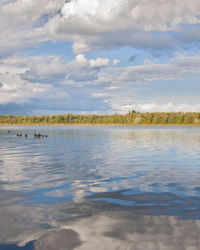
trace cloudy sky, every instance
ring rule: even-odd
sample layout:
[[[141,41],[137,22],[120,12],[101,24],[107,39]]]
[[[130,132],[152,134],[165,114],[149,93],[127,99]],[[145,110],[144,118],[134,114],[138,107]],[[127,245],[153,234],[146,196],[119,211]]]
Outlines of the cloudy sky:
[[[89,113],[108,114],[117,112],[124,113],[134,109],[141,112],[160,111],[200,111],[200,0],[92,0],[0,0],[0,114],[50,114],[71,112],[76,113]]]

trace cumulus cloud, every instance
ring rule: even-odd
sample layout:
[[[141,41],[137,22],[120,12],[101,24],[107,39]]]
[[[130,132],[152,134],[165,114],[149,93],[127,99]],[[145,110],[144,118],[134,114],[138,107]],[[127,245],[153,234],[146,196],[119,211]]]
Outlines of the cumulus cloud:
[[[109,59],[105,58],[100,58],[88,60],[85,56],[86,55],[80,54],[79,53],[76,57],[76,59],[75,59],[78,64],[83,65],[87,65],[92,68],[99,68],[107,66],[109,63]]]
[[[174,28],[178,24],[188,23],[195,24],[200,22],[200,20],[197,15],[200,13],[200,4],[196,1],[185,1],[177,0],[172,3],[170,0],[164,1],[160,0],[152,1],[145,0],[141,2],[134,0],[122,0],[118,1],[110,0],[95,0],[91,2],[87,0],[83,1],[79,0],[73,0],[64,4],[62,11],[62,15],[64,19],[68,20],[71,18],[72,21],[79,19],[79,20],[83,21],[82,26],[88,29],[87,24],[93,21],[93,25],[90,29],[98,28],[97,32],[107,30],[120,29],[124,28],[128,24],[129,29],[131,25],[134,29],[140,29],[146,31],[150,31],[154,30],[161,31],[170,30]],[[118,25],[112,26],[116,20],[118,18]],[[106,27],[100,25],[104,23],[109,25]],[[123,22],[119,22],[122,20]]]
[[[22,50],[32,48],[45,41],[51,40],[52,41],[64,40],[73,42],[72,49],[78,54],[91,50],[111,49],[120,47],[129,46],[136,48],[159,50],[162,49],[171,48],[182,43],[190,43],[194,41],[199,41],[200,37],[199,30],[200,16],[200,3],[195,0],[188,1],[184,0],[168,1],[158,0],[149,1],[125,0],[116,1],[112,0],[93,0],[92,2],[88,0],[73,0],[69,1],[61,0],[32,0],[28,1],[22,0],[16,0],[14,1],[2,1],[0,7],[0,33],[1,45],[0,52],[1,56],[7,56]]]
[[[63,79],[65,78],[67,72],[66,68],[66,64],[61,61],[59,57],[55,56],[47,56],[45,57],[41,56],[37,56],[39,57],[23,58],[22,59],[27,66],[27,70],[23,73],[21,75],[22,79],[27,80],[31,82],[44,82],[49,83],[58,82]],[[29,62],[30,58],[32,60]]]
[[[61,15],[58,15],[51,19],[45,27],[47,34],[55,39],[65,39],[73,41],[73,48],[76,53],[84,52],[93,49],[97,49],[128,46],[127,45],[140,48],[160,49],[174,47],[177,42],[179,43],[188,33],[188,29],[184,28],[185,23],[194,27],[200,23],[200,3],[194,0],[188,2],[187,0],[165,1],[160,0],[150,1],[146,0],[138,2],[137,0],[122,0],[118,1],[110,0],[96,0],[92,1],[84,0],[72,0],[65,3],[61,11]],[[172,35],[170,32],[176,32],[177,36]]]
[[[41,92],[45,91],[47,87],[43,86],[40,82],[36,82],[33,87],[32,84],[28,81],[25,80],[19,75],[24,73],[27,69],[23,62],[22,62],[16,58],[12,58],[14,59],[7,59],[0,62],[0,80],[2,85],[0,89],[0,104],[6,104],[10,102],[21,103],[28,102],[30,98],[31,98]]]
[[[40,56],[34,57],[23,59],[28,67],[28,69],[21,75],[23,79],[28,80],[33,82],[38,81],[45,83],[59,83],[65,80],[70,80],[76,82],[76,81],[81,82],[86,82],[93,81],[98,78],[98,75],[102,68],[107,66],[110,61],[106,58],[100,58],[89,60],[82,54],[78,54],[73,61],[63,61],[60,57],[51,55],[47,56]]]
[[[96,68],[103,67],[107,66],[109,63],[109,59],[105,58],[98,58],[95,60],[89,60],[89,63],[92,68]]]
[[[30,1],[22,0],[17,0],[13,1],[4,1],[0,6],[0,38],[1,42],[0,51],[0,57],[10,55],[14,53],[18,52],[22,50],[32,48],[38,44],[47,40],[48,40],[46,36],[43,28],[45,23],[56,14],[63,5],[65,1],[63,0],[59,0],[55,1],[51,0],[28,0]]]
[[[11,75],[2,76],[4,81],[4,85],[1,87],[0,92],[0,104],[6,104],[11,102],[20,104],[21,103],[29,102],[29,101],[32,97],[40,95],[41,92],[45,92],[47,90],[47,86],[45,86],[39,83],[37,83],[33,86],[31,83],[23,81],[19,76],[15,76]]]
[[[82,54],[78,54],[76,57],[76,62],[81,65],[86,65],[88,62],[87,58]]]
[[[32,100],[36,99],[42,102],[46,101],[48,106],[49,100],[51,100],[51,104],[55,106],[59,106],[60,101],[63,100],[71,102],[74,102],[76,98],[82,99],[82,102],[84,102],[82,95],[86,98],[85,103],[90,106],[92,98],[91,93],[98,91],[105,85],[101,82],[101,88],[97,80],[101,72],[109,62],[109,60],[105,58],[99,58],[90,60],[81,54],[71,61],[66,61],[57,56],[52,55],[46,56],[41,56],[23,57],[15,56],[0,60],[0,104],[17,103],[28,103]],[[76,100],[77,105],[81,103]],[[70,104],[71,108],[74,105]],[[83,103],[81,107],[84,107]],[[81,93],[77,92],[81,91]],[[94,108],[95,104],[93,104]]]

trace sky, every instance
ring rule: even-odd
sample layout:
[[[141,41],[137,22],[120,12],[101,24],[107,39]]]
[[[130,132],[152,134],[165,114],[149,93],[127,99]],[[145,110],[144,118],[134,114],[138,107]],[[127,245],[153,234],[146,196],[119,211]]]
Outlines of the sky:
[[[68,113],[81,114],[103,114],[126,113],[130,110],[135,110],[139,112],[200,112],[200,0],[194,0],[66,0],[0,0],[0,115],[43,115]]]

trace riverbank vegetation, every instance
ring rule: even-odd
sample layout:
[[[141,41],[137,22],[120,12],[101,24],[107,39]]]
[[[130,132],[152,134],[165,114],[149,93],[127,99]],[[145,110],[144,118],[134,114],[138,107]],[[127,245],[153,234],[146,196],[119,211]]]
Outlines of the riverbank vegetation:
[[[42,125],[65,124],[86,124],[99,125],[113,124],[120,125],[200,125],[200,113],[194,112],[177,112],[163,113],[159,112],[149,113],[137,113],[134,111],[132,111],[127,114],[102,115],[81,115],[65,114],[61,115],[41,116],[18,116],[4,115],[0,116],[0,125]]]

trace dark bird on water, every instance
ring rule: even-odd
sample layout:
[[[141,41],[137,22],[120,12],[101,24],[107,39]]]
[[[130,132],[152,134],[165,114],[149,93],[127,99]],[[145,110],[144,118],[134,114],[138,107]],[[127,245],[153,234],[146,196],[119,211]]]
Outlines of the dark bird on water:
[[[40,134],[35,133],[34,136],[36,138],[43,138],[44,136],[45,135],[38,133]],[[46,134],[45,137],[47,137]]]

